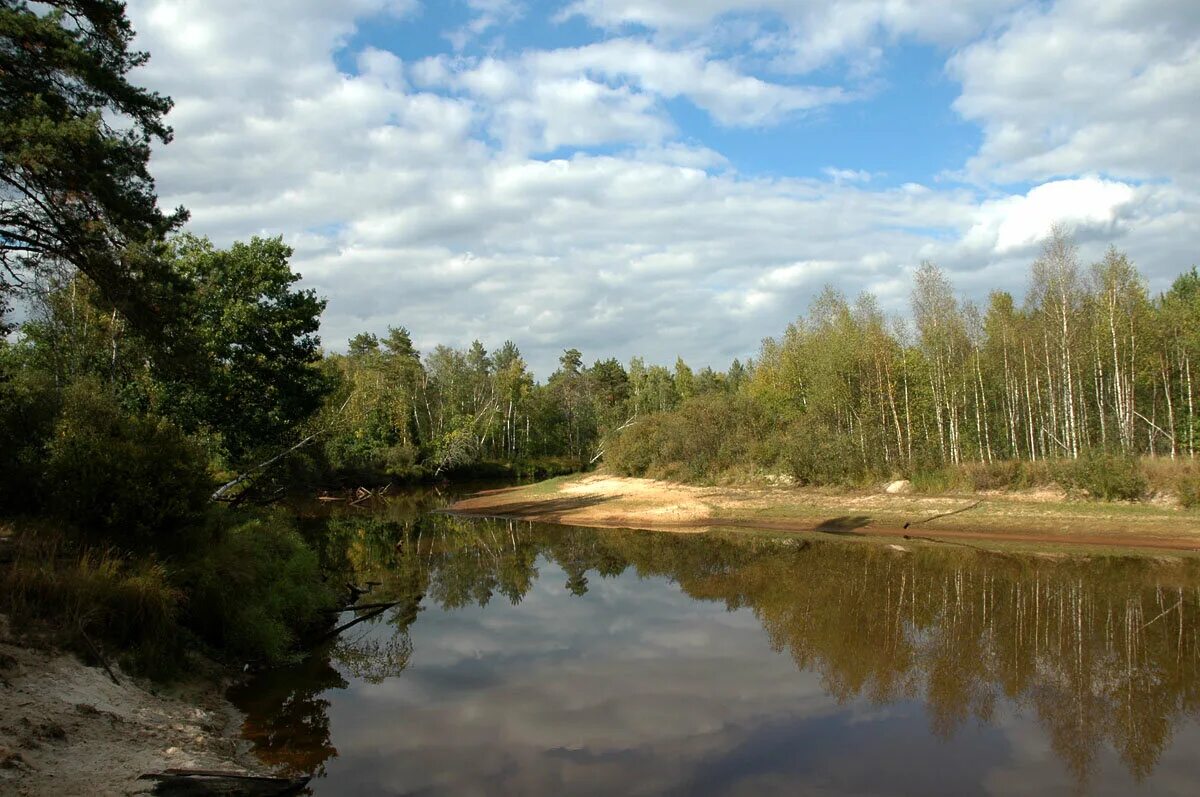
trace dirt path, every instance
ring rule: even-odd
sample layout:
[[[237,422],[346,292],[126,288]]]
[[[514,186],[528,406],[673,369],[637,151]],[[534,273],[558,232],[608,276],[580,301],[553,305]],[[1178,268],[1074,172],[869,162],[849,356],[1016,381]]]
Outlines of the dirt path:
[[[637,528],[683,532],[703,531],[714,528],[746,528],[859,536],[1084,547],[1200,551],[1200,515],[1164,506],[1111,504],[1070,500],[1053,491],[955,496],[921,496],[863,492],[848,493],[780,487],[769,488],[699,487],[644,479],[591,475],[478,493],[454,504],[449,510],[454,514],[503,517],[582,526]]]
[[[149,793],[153,784],[137,776],[173,766],[247,771],[247,747],[240,739],[240,716],[210,684],[158,693],[118,671],[119,685],[112,682],[102,669],[85,666],[74,657],[15,645],[4,633],[4,618],[0,615],[0,793],[20,795],[120,795]]]

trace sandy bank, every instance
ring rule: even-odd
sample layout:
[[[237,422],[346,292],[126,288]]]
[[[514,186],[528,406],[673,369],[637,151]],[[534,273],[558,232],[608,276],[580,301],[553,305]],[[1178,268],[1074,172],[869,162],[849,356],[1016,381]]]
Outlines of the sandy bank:
[[[1123,504],[1067,500],[1065,496],[1049,491],[947,496],[894,495],[883,492],[844,492],[788,487],[702,487],[649,480],[601,475],[588,475],[477,493],[449,507],[454,514],[503,517],[580,526],[640,528],[683,532],[735,527],[846,535],[990,541],[997,543],[1159,549],[1200,551],[1200,513],[1151,504]]]
[[[114,684],[103,670],[86,666],[73,656],[32,649],[15,644],[6,632],[4,618],[0,615],[0,793],[22,795],[119,795],[149,793],[153,783],[137,779],[140,774],[176,766],[245,771],[253,767],[239,734],[241,718],[216,687],[208,684],[160,689],[116,671],[120,684]]]

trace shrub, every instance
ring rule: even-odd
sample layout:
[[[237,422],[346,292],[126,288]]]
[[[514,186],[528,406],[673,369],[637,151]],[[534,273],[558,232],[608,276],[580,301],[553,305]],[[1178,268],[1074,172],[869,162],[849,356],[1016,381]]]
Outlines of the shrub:
[[[1146,493],[1147,482],[1138,461],[1134,458],[1114,454],[1088,453],[1078,459],[1065,461],[1057,465],[1059,481],[1066,487],[1084,490],[1091,496],[1105,500],[1137,500]]]
[[[170,423],[157,417],[126,415],[95,380],[82,380],[64,391],[62,410],[49,445],[44,478],[52,510],[81,529],[127,549],[142,549],[170,542],[167,536],[197,518],[204,505],[211,485],[203,452]]]
[[[688,481],[715,479],[730,468],[743,466],[752,459],[762,433],[763,413],[755,403],[745,398],[718,393],[708,393],[688,399],[673,412],[647,415],[606,442],[604,459],[607,467],[618,474],[636,476],[650,476]]]
[[[322,610],[333,605],[337,596],[322,580],[317,556],[281,515],[248,520],[230,528],[218,529],[201,554],[185,564],[179,580],[188,596],[185,622],[214,647],[237,659],[277,663],[287,658],[301,634],[315,626]]]
[[[931,494],[961,491],[968,491],[974,489],[969,476],[963,469],[950,466],[940,467],[923,467],[915,469],[909,477],[915,491],[921,493]]]
[[[1191,509],[1196,508],[1200,508],[1200,474],[1191,473],[1180,476],[1177,482],[1176,489],[1179,502],[1183,507]]]
[[[28,372],[11,371],[0,360],[0,470],[0,505],[6,512],[29,511],[35,509],[38,502],[46,446],[51,437],[58,409],[58,395],[49,376]]]
[[[821,425],[802,420],[785,430],[781,448],[781,456],[783,463],[800,484],[823,485],[846,485],[860,482],[866,477],[867,469],[859,450],[849,438]]]
[[[658,461],[661,449],[659,438],[666,416],[662,414],[657,413],[644,416],[631,426],[614,435],[605,444],[604,463],[610,470],[619,475],[640,477],[645,475]]]

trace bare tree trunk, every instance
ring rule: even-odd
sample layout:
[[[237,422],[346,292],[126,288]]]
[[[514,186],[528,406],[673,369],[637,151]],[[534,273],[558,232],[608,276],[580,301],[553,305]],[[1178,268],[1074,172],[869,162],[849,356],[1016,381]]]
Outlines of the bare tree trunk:
[[[1035,462],[1038,457],[1035,443],[1033,407],[1030,386],[1027,347],[1023,343],[1024,388],[1025,386],[1025,391],[1027,422],[1027,426],[1030,460]]]

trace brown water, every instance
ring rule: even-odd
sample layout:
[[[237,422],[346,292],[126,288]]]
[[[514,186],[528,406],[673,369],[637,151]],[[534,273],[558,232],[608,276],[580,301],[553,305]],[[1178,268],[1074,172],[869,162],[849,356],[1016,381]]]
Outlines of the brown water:
[[[265,764],[316,774],[311,790],[318,795],[399,794],[857,794],[1200,794],[1200,589],[1200,563],[1192,559],[1066,559],[991,554],[949,545],[898,551],[886,545],[740,533],[693,535],[555,527],[424,514],[422,501],[399,500],[378,511],[311,522],[329,563],[379,585],[367,600],[400,599],[400,606],[346,633],[336,646],[297,666],[264,675],[234,695],[248,716],[245,730]]]

